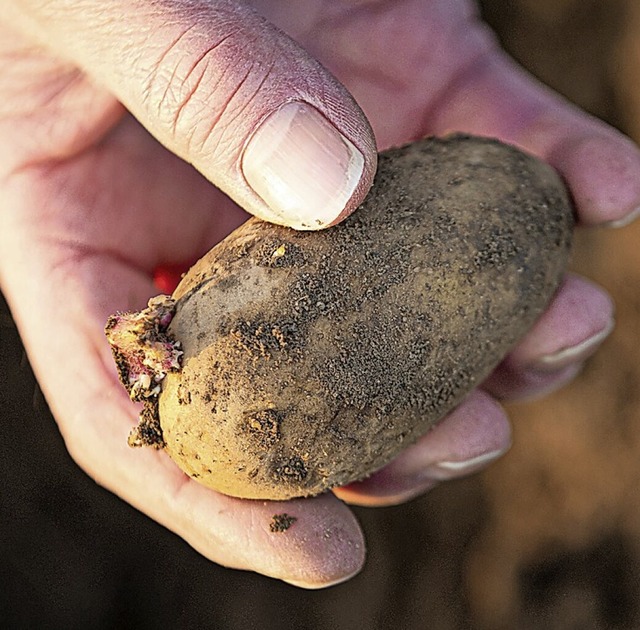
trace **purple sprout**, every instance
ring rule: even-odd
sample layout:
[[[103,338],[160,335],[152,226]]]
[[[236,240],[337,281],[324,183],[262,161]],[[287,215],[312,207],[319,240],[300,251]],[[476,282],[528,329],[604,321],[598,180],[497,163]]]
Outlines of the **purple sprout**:
[[[149,302],[147,308],[139,312],[129,313],[118,313],[110,317],[105,328],[105,332],[112,349],[117,366],[120,379],[126,388],[132,400],[141,401],[158,396],[161,390],[161,384],[167,373],[180,371],[182,352],[179,343],[168,334],[167,329],[173,318],[175,311],[175,302],[170,296],[162,295],[152,298]]]

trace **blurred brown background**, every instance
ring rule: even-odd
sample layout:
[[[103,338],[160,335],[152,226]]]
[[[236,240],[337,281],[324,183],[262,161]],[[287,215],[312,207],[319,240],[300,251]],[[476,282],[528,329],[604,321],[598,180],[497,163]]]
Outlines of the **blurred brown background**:
[[[512,405],[515,444],[509,455],[482,475],[444,486],[406,506],[381,510],[357,510],[369,541],[369,560],[363,573],[349,583],[321,592],[304,592],[266,578],[220,568],[199,557],[186,544],[93,483],[70,460],[28,366],[5,305],[0,313],[0,628],[32,628],[163,628],[387,630],[490,629],[640,629],[640,223],[622,230],[581,233],[573,267],[608,288],[617,303],[617,330],[575,383],[542,402]],[[640,3],[636,0],[484,0],[482,10],[508,50],[533,73],[574,102],[640,140]]]

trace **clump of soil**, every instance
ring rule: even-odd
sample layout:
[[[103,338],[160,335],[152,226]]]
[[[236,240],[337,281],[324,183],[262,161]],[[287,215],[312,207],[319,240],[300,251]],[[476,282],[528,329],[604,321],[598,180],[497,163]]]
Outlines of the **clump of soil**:
[[[270,526],[270,531],[273,533],[282,533],[287,531],[297,520],[297,518],[286,513],[280,514],[274,514],[271,521]]]

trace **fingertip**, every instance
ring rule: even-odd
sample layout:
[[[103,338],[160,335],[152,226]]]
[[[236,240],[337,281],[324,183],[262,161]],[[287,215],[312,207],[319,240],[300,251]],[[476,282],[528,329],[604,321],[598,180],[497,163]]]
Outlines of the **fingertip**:
[[[251,571],[307,589],[320,589],[346,581],[358,573],[364,565],[366,552],[364,536],[357,519],[348,507],[330,493],[310,498],[285,501],[265,501],[234,498],[210,490],[188,478],[174,495],[169,514],[165,511],[159,519],[181,536],[204,556],[227,567]]]
[[[297,587],[314,590],[330,587],[349,580],[361,571],[365,563],[366,547],[363,533],[355,517],[349,508],[330,494],[306,499],[301,499],[280,503],[263,503],[262,507],[266,510],[265,516],[270,519],[280,509],[296,519],[289,529],[276,534],[271,527],[267,534],[269,546],[274,549],[280,566],[275,577]]]
[[[568,383],[581,371],[584,361],[594,354],[614,328],[614,307],[610,296],[598,285],[587,279],[575,274],[568,274],[545,311],[532,328],[485,382],[483,387],[497,397],[504,400],[531,399],[553,392]]]
[[[547,363],[551,361],[543,358],[566,353],[572,348],[583,346],[591,340],[603,340],[612,329],[614,314],[614,305],[612,299],[604,289],[592,281],[574,273],[567,273],[562,282],[545,311],[527,334],[510,354],[511,362],[519,364],[534,364],[540,359]]]
[[[538,356],[533,366],[537,368],[542,372],[556,372],[572,365],[581,363],[593,354],[597,349],[608,337],[615,328],[615,323],[613,319],[610,319],[600,328],[590,336],[586,336],[584,340],[573,344],[563,346],[551,353]]]
[[[610,220],[604,223],[604,227],[615,228],[622,228],[627,226],[636,221],[640,216],[640,205],[626,214],[623,214],[620,218],[616,219]]]
[[[591,121],[582,132],[576,123],[577,132],[559,141],[546,155],[546,159],[557,169],[567,182],[573,195],[578,211],[580,223],[587,226],[602,225],[613,227],[621,227],[633,221],[640,213],[640,149],[629,138],[598,121]]]
[[[484,468],[505,453],[511,447],[511,427],[505,412],[498,402],[486,393],[476,390],[429,432],[400,454],[394,461],[364,480],[341,488],[334,489],[334,493],[343,500],[351,504],[369,507],[396,505],[412,499],[433,488],[441,482],[468,475]]]
[[[583,363],[577,362],[555,370],[530,368],[513,369],[508,366],[500,366],[483,385],[486,390],[503,401],[530,401],[538,399],[550,394],[562,388],[576,378],[583,368]]]

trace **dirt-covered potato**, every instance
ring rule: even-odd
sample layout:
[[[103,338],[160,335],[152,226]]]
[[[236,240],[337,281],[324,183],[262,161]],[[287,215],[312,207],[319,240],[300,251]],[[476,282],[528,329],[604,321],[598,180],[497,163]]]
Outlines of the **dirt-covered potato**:
[[[298,232],[252,219],[212,250],[188,272],[171,298],[156,298],[142,314],[112,316],[106,328],[123,378],[134,398],[147,400],[131,443],[161,445],[187,474],[213,489],[238,497],[276,499],[310,495],[362,478],[384,465],[446,414],[471,390],[478,386],[540,314],[557,287],[567,261],[573,223],[571,207],[563,183],[548,165],[494,140],[455,136],[445,139],[430,139],[382,154],[374,187],[363,205],[341,225],[319,232]]]

